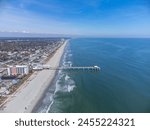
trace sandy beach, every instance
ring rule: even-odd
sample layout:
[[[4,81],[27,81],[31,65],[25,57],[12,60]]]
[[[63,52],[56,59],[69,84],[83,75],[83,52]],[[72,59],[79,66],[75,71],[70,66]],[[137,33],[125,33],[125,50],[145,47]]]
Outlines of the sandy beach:
[[[38,102],[49,85],[52,81],[55,75],[56,71],[54,70],[43,70],[39,72],[35,72],[30,76],[28,80],[23,83],[18,90],[5,101],[5,103],[0,110],[1,113],[28,113],[32,112],[32,111]],[[62,56],[64,51],[64,49],[67,43],[67,41],[65,41],[65,42],[55,53],[46,64],[50,65],[52,67],[58,67]]]

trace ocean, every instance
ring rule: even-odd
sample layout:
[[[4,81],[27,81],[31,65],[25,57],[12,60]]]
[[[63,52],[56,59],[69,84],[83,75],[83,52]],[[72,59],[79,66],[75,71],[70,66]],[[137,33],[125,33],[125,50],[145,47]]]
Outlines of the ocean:
[[[72,113],[143,113],[150,112],[150,39],[146,38],[77,38],[75,39],[71,39],[65,50],[60,66],[92,66],[96,65],[101,67],[100,72],[75,72],[59,71],[56,76],[53,82],[43,97],[39,106],[36,112],[43,112]]]

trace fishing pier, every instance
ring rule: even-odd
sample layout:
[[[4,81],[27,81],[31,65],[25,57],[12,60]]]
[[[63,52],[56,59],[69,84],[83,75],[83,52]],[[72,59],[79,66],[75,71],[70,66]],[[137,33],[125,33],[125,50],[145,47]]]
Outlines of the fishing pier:
[[[96,66],[91,66],[87,67],[89,66],[85,67],[79,67],[81,66],[75,67],[71,66],[67,67],[63,66],[64,67],[54,67],[46,66],[42,68],[46,69],[55,70],[60,70],[73,71],[95,71],[93,72],[98,71],[100,71],[100,67]]]

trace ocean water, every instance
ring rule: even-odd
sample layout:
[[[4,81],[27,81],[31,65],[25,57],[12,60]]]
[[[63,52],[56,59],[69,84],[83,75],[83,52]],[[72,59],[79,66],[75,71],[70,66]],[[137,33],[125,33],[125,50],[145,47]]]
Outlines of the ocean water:
[[[131,112],[135,113],[140,112],[150,112],[150,39],[138,38],[137,39],[131,38],[82,38],[78,39],[71,39],[70,42],[66,48],[64,55],[62,59],[61,66],[92,66],[97,65],[101,67],[101,72],[75,72],[59,71],[53,83],[49,88],[47,92],[44,96],[42,101],[38,108],[37,112],[80,112],[88,112],[93,113],[98,112],[102,113]]]

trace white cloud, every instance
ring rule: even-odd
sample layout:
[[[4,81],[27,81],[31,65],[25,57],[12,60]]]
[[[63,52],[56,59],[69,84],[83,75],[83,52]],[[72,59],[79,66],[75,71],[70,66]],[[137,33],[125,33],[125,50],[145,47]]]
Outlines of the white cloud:
[[[68,31],[72,31],[72,33],[76,33],[75,29],[69,29],[70,24],[65,22],[52,19],[47,17],[47,18],[36,14],[32,12],[30,12],[23,8],[17,8],[10,5],[7,5],[7,6],[3,8],[3,10],[0,14],[0,20],[1,18],[0,26],[0,30],[5,31],[13,31],[22,32],[22,30],[25,30],[24,33],[29,32],[31,32],[36,33],[34,32],[41,33],[68,33]]]

